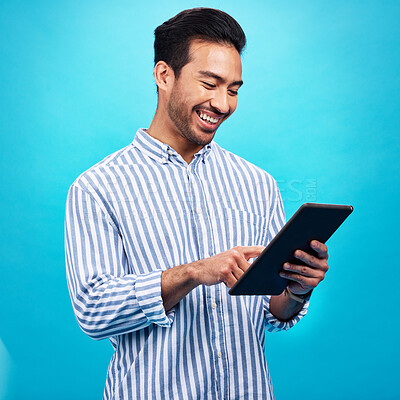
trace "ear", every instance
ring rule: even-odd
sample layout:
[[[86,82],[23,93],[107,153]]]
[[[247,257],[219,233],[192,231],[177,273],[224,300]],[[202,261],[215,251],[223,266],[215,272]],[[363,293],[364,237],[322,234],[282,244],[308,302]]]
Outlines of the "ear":
[[[173,86],[175,75],[171,67],[164,61],[160,61],[155,65],[154,70],[154,76],[156,84],[157,85],[159,90],[164,91],[166,91]]]

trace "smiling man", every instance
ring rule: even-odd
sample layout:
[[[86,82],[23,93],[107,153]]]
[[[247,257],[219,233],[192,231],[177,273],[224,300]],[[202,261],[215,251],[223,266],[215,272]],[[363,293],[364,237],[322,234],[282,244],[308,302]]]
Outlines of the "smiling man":
[[[109,366],[104,399],[272,399],[274,395],[264,351],[265,331],[285,330],[297,323],[306,312],[311,292],[323,278],[328,268],[326,246],[318,242],[311,242],[317,256],[296,252],[301,265],[285,264],[282,274],[292,282],[280,296],[229,296],[228,291],[284,224],[284,213],[281,198],[275,181],[268,173],[217,145],[213,140],[218,127],[236,110],[238,91],[242,83],[241,52],[245,44],[245,36],[239,24],[226,13],[215,9],[197,8],[182,12],[155,29],[155,60],[154,75],[158,91],[158,105],[149,129],[139,129],[130,145],[106,158],[79,176],[69,190],[65,220],[67,277],[73,307],[80,327],[94,339],[109,338],[115,351]]]

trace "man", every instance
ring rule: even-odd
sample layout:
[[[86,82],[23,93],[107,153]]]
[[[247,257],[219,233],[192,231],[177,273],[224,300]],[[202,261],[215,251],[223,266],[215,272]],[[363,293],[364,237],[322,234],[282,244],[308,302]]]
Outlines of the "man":
[[[236,110],[238,90],[242,84],[242,68],[240,54],[245,44],[245,34],[233,18],[219,10],[199,8],[184,11],[155,29],[155,62],[154,75],[158,90],[158,106],[149,128],[139,130],[130,145],[106,158],[78,177],[68,193],[66,216],[66,258],[68,283],[73,306],[79,324],[85,333],[95,339],[109,338],[115,350],[109,366],[104,399],[270,399],[274,397],[264,351],[264,332],[291,328],[306,312],[310,294],[327,272],[327,249],[324,244],[312,241],[317,257],[297,251],[295,256],[307,265],[284,265],[283,275],[292,282],[280,296],[229,296],[228,290],[250,265],[250,259],[257,256],[284,224],[284,211],[276,183],[268,173],[218,146],[213,139],[218,126]]]

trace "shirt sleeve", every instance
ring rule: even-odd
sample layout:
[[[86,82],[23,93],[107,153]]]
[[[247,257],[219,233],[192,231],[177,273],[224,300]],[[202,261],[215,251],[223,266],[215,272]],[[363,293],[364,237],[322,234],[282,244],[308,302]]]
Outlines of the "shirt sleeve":
[[[284,225],[286,220],[282,199],[277,183],[274,180],[271,196],[269,220],[267,235],[267,243],[271,241]],[[304,315],[306,315],[310,301],[307,300],[298,314],[288,321],[282,321],[276,318],[270,311],[270,300],[271,296],[264,296],[264,312],[268,331],[272,332],[277,331],[288,330],[301,320]]]
[[[117,228],[104,207],[98,204],[90,194],[74,184],[70,188],[67,199],[65,221],[65,250],[68,287],[74,311],[79,325],[84,332],[94,339],[102,339],[142,329],[152,324],[156,324],[162,327],[170,327],[174,318],[174,308],[166,315],[161,295],[161,276],[162,270],[156,270],[146,274],[137,275],[129,273],[127,260],[122,239]]]

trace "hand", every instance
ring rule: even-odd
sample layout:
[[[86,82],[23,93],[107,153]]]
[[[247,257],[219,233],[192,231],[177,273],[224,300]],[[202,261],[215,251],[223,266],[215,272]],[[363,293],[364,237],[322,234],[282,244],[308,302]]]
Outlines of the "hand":
[[[265,247],[263,246],[236,246],[236,247],[208,258],[192,263],[192,266],[195,267],[195,279],[198,284],[203,284],[208,286],[221,283],[222,282],[229,288],[231,288],[247,269],[251,265],[248,261],[251,257],[256,257],[261,254]]]
[[[247,269],[250,264],[248,260],[253,257],[256,257],[264,250],[265,246],[238,246],[229,250],[205,259],[167,269],[162,272],[161,277],[161,294],[165,311],[169,310],[173,307],[192,290],[199,285],[202,284],[209,286],[223,282],[227,287],[231,288]]]
[[[312,249],[316,251],[317,257],[300,250],[295,251],[294,256],[308,265],[301,265],[286,263],[283,266],[284,271],[280,273],[281,276],[292,281],[288,286],[290,291],[295,294],[302,295],[307,293],[314,289],[324,278],[329,267],[327,262],[328,256],[328,250],[326,245],[318,241],[314,240],[310,243]]]

